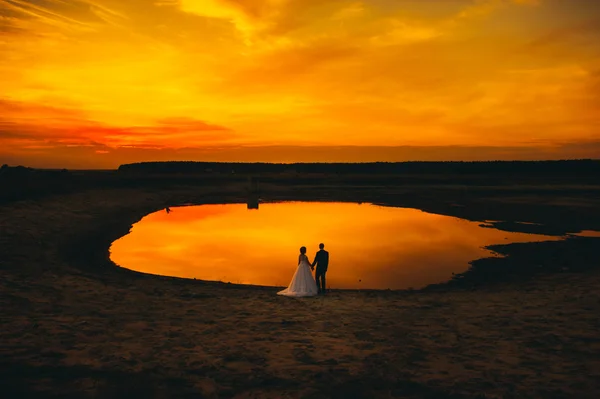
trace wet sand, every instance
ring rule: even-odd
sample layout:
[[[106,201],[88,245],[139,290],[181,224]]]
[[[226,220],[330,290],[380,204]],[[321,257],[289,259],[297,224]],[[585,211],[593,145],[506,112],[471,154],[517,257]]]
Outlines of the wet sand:
[[[498,250],[511,254],[507,260],[479,260],[475,269],[452,282],[420,291],[332,291],[324,297],[300,299],[276,297],[277,288],[233,285],[146,275],[117,267],[107,258],[110,242],[127,233],[131,225],[150,212],[183,203],[245,202],[243,187],[235,186],[215,188],[181,187],[161,191],[144,188],[95,190],[6,204],[0,207],[0,320],[0,384],[7,397],[30,395],[70,397],[108,397],[281,398],[519,398],[600,398],[600,262],[591,247],[598,244],[597,238],[578,238],[550,247],[507,246]],[[529,222],[541,221],[555,229],[598,230],[600,217],[597,197],[509,195],[502,197],[453,198],[436,190],[335,188],[323,189],[268,187],[262,188],[267,199],[320,199],[386,202],[479,220],[502,220],[509,213]]]

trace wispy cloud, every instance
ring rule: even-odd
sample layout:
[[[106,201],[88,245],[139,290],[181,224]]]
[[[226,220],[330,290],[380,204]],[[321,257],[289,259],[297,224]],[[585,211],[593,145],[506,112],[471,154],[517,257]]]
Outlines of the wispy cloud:
[[[0,0],[0,5],[1,9],[12,11],[14,15],[18,16],[23,19],[30,18],[60,28],[71,30],[93,30],[99,23],[103,22],[93,10],[92,6],[89,2],[75,0],[69,1],[31,0],[25,1],[23,0]],[[6,11],[0,11],[3,15]]]
[[[530,47],[536,48],[568,42],[580,38],[589,38],[588,45],[596,45],[600,39],[600,16],[596,16],[582,22],[579,22],[556,28],[542,35],[530,43]]]
[[[190,145],[200,146],[225,142],[236,137],[234,132],[225,127],[211,124],[203,121],[187,117],[168,118],[159,120],[154,124],[146,126],[112,126],[88,119],[81,111],[13,101],[0,100],[0,140],[12,145],[23,143],[29,146],[52,145],[61,144],[84,145],[91,142],[100,142],[109,147],[131,146],[138,147],[149,146],[153,148],[172,147],[184,147]]]

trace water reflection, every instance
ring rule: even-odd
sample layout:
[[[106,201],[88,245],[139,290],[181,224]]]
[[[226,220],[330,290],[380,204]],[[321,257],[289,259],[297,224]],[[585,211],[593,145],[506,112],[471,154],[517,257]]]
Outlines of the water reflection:
[[[560,238],[522,233],[513,233],[480,227],[478,222],[471,222],[457,218],[426,213],[415,209],[384,207],[368,204],[303,202],[262,204],[258,212],[248,210],[249,204],[211,205],[179,207],[173,213],[157,212],[149,215],[133,226],[131,233],[114,242],[111,248],[111,260],[124,267],[153,274],[261,285],[287,286],[296,268],[299,246],[306,245],[311,262],[320,242],[324,242],[331,256],[327,284],[332,288],[416,288],[450,279],[452,274],[466,271],[469,261],[491,255],[483,246],[516,242],[555,240]]]
[[[249,197],[247,201],[247,209],[254,209],[258,210],[259,208],[259,199],[256,197]]]
[[[588,230],[583,230],[578,233],[574,233],[570,234],[569,235],[581,237],[600,237],[600,231]]]

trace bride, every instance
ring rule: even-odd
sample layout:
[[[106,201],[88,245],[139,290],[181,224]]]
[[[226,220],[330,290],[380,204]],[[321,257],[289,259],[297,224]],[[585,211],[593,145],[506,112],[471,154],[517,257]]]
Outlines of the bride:
[[[298,260],[298,266],[288,287],[276,294],[281,295],[296,297],[316,296],[318,292],[317,286],[311,272],[311,267],[308,259],[306,255],[306,247],[300,247],[300,254]]]

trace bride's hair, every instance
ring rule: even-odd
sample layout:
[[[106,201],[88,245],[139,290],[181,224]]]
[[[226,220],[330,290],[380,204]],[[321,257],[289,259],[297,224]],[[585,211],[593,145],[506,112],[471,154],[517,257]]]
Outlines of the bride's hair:
[[[302,246],[300,249],[300,253],[303,254],[307,253],[305,252],[307,251],[305,246]]]

